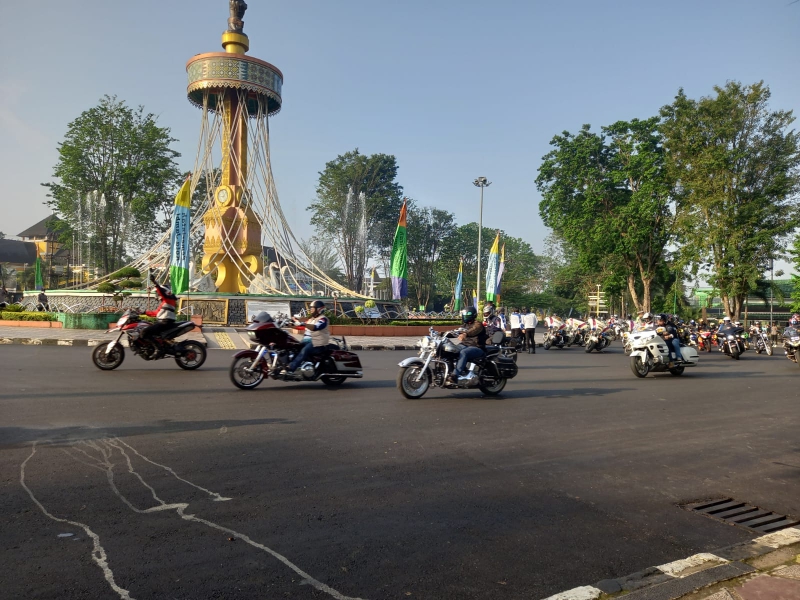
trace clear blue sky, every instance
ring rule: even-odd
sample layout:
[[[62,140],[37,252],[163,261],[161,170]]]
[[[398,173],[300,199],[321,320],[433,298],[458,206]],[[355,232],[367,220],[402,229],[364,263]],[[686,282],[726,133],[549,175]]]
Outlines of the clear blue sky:
[[[800,4],[790,0],[554,1],[408,0],[402,3],[355,0],[249,1],[244,27],[251,40],[250,54],[276,65],[284,72],[283,109],[271,122],[273,167],[283,208],[297,235],[310,236],[306,208],[313,199],[317,174],[327,161],[353,148],[397,155],[404,192],[422,204],[451,209],[462,223],[477,219],[479,194],[471,182],[482,174],[494,182],[486,194],[484,224],[526,239],[539,252],[547,232],[538,216],[537,169],[553,135],[589,123],[595,128],[622,119],[651,117],[683,87],[692,98],[711,94],[713,86],[734,78],[748,84],[762,79],[772,88],[772,107],[800,111]],[[227,0],[44,0],[28,3],[0,0],[0,21],[5,25],[0,40],[0,176],[0,230],[13,235],[48,214],[42,182],[49,179],[67,123],[108,93],[135,105],[142,104],[180,139],[181,167],[189,169],[197,144],[200,113],[185,100],[185,61],[196,53],[220,51],[219,40],[228,16]]]

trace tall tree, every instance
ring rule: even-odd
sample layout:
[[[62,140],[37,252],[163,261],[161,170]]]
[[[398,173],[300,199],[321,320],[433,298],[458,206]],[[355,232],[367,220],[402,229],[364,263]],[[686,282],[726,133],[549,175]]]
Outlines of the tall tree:
[[[621,121],[603,129],[601,135],[591,132],[589,125],[584,125],[577,135],[566,132],[554,137],[550,144],[555,148],[544,157],[536,182],[543,198],[538,208],[544,223],[569,245],[581,270],[594,274],[594,282],[609,287],[617,287],[620,281],[625,281],[634,302],[639,310],[650,310],[651,287],[658,265],[664,261],[664,250],[669,239],[671,216],[669,206],[671,189],[664,164],[663,150],[657,128],[658,118],[643,120]]]
[[[339,258],[335,249],[328,243],[317,237],[312,237],[307,240],[301,240],[299,243],[301,249],[307,258],[326,275],[338,283],[344,282],[344,277],[339,264]]]
[[[59,158],[53,170],[54,182],[42,184],[49,189],[50,204],[61,217],[61,239],[70,244],[74,233],[78,238],[85,236],[92,249],[93,264],[108,273],[122,265],[128,247],[142,247],[164,230],[158,219],[158,207],[172,200],[180,177],[175,161],[180,155],[170,147],[173,142],[169,128],[159,127],[153,114],[145,113],[143,107],[133,109],[115,97],[104,96],[98,105],[84,112],[69,124],[64,140],[58,147]]]
[[[413,206],[408,212],[407,222],[408,238],[409,294],[416,296],[417,306],[427,306],[434,296],[436,279],[437,264],[441,256],[444,241],[455,225],[455,218],[453,214],[444,210],[433,208],[420,208]]]
[[[729,82],[723,87],[714,87],[715,95],[695,100],[688,98],[681,89],[673,103],[662,108],[664,136],[669,167],[676,181],[677,223],[682,260],[691,267],[694,275],[702,272],[719,292],[728,316],[738,318],[747,293],[751,291],[771,260],[782,253],[789,235],[798,225],[798,192],[800,188],[800,141],[796,132],[788,128],[795,119],[790,111],[774,111],[769,108],[770,90],[761,82],[746,86],[738,82]]]
[[[396,181],[398,168],[395,156],[383,154],[363,155],[356,149],[338,157],[326,164],[324,171],[320,172],[317,188],[317,200],[307,209],[316,213],[313,222],[317,235],[335,243],[349,288],[358,291],[363,283],[367,259],[371,256],[377,256],[384,264],[384,270],[388,272],[388,260],[402,200],[402,188]]]

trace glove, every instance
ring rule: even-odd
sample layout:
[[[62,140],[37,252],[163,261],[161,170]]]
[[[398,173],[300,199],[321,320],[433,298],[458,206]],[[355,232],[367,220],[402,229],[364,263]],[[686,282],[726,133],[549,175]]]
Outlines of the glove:
[[[156,278],[154,274],[151,274],[150,277],[150,281],[155,284],[156,282]]]

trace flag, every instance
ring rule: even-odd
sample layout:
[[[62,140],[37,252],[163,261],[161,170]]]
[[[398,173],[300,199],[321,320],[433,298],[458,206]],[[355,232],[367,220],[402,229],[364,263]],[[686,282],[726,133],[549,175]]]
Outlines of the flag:
[[[44,289],[44,285],[42,271],[42,263],[41,258],[37,255],[35,262],[35,289],[40,291]]]
[[[497,276],[497,281],[495,291],[496,297],[499,302],[501,288],[502,278],[504,272],[505,262],[505,243],[503,243],[500,255],[500,259],[498,271]]]
[[[454,306],[453,311],[456,312],[460,311],[462,307],[462,297],[463,275],[463,257],[459,266],[459,270],[455,286],[454,301]]]
[[[408,285],[407,282],[408,275],[407,256],[407,208],[405,200],[400,213],[398,224],[394,238],[391,256],[390,273],[392,285],[393,299],[398,300],[406,297]]]
[[[169,272],[172,292],[177,295],[187,291],[189,287],[189,255],[190,233],[191,178],[187,177],[175,198],[170,246],[170,265]]]
[[[491,302],[495,300],[498,283],[499,257],[499,242],[500,234],[498,232],[489,254],[485,282],[486,280],[486,300]]]

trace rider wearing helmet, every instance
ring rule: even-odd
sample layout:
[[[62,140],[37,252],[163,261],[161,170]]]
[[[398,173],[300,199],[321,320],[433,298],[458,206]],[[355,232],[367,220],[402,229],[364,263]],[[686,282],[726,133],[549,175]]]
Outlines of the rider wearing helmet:
[[[484,352],[481,348],[485,345],[486,335],[484,326],[482,322],[477,320],[477,310],[473,307],[469,307],[462,312],[462,320],[464,327],[464,331],[459,335],[458,340],[463,347],[460,352],[455,371],[448,378],[450,383],[454,383],[458,380],[464,380],[469,378],[464,373],[467,362],[476,360],[484,356]]]
[[[650,312],[645,312],[642,316],[642,320],[637,326],[637,331],[643,331],[650,330],[654,329],[653,316]]]
[[[670,362],[668,366],[670,368],[674,367],[674,362],[682,361],[682,356],[680,348],[680,341],[678,331],[674,324],[669,321],[667,315],[661,314],[658,318],[658,330],[664,330],[659,332],[659,335],[665,340],[670,351]]]
[[[305,328],[304,344],[301,349],[286,369],[285,374],[292,374],[296,369],[312,355],[319,354],[327,347],[330,339],[330,328],[328,318],[324,315],[325,309],[325,304],[320,300],[316,300],[310,304],[311,311],[308,318],[304,324]],[[301,324],[296,319],[296,323]]]
[[[498,331],[505,331],[505,330],[502,320],[498,314],[495,314],[495,310],[493,305],[487,303],[484,307],[483,312],[483,323],[485,330],[486,337],[491,338],[494,333]]]
[[[169,287],[159,285],[156,280],[155,275],[151,275],[150,279],[154,286],[160,302],[156,310],[144,312],[147,316],[155,317],[157,321],[142,331],[139,339],[146,340],[159,336],[158,334],[169,329],[175,325],[176,317],[176,307],[178,298],[174,295]]]

